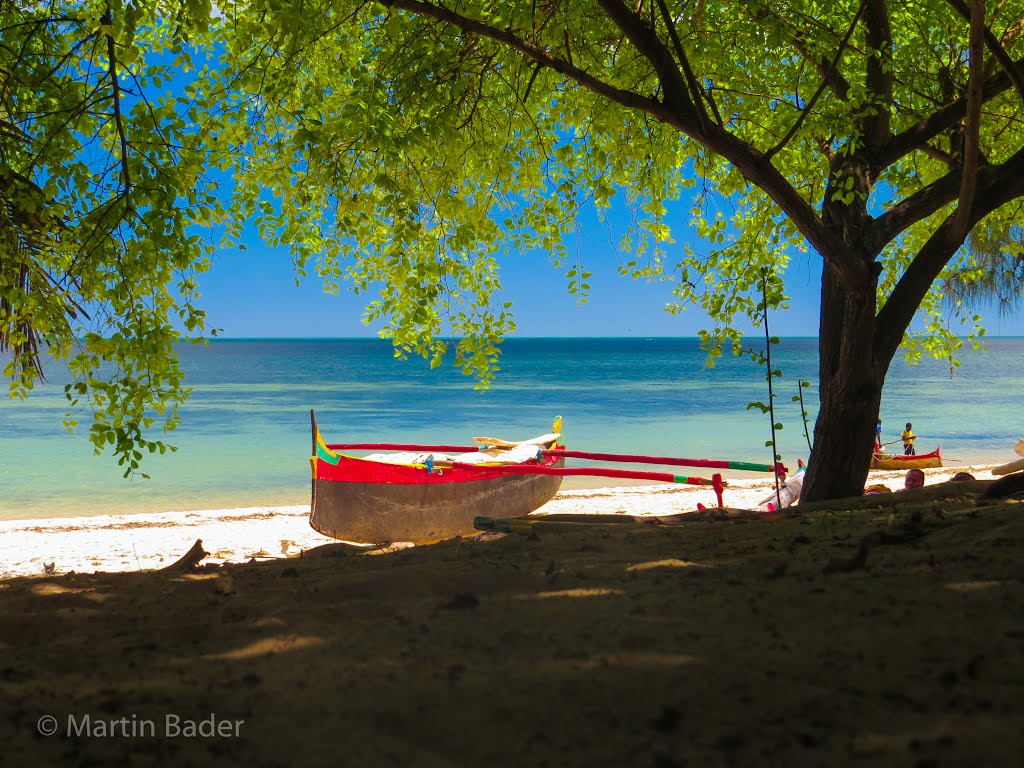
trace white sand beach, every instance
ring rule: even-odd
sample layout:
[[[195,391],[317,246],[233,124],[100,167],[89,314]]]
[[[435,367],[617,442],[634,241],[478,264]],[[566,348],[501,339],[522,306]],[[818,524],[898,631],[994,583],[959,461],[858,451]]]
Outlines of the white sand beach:
[[[215,564],[289,557],[333,541],[308,527],[308,505],[83,517],[70,517],[0,522],[0,578],[67,573],[120,572],[163,568],[177,561],[199,538],[210,555],[203,562]],[[661,484],[563,491],[534,514],[568,513],[664,515],[696,510],[698,505],[715,506],[714,492],[708,487]],[[751,509],[774,491],[773,481],[765,479],[730,480],[723,496],[726,507]],[[990,478],[992,465],[965,467],[946,467],[926,470],[927,484],[942,482],[963,470],[981,479]],[[870,472],[867,484],[882,483],[894,490],[902,488],[904,471]]]

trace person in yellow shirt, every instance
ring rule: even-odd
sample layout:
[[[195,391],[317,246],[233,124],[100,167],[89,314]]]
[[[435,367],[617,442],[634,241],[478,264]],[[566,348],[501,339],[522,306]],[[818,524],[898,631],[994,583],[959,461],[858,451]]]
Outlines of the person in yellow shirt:
[[[901,434],[901,438],[904,448],[904,455],[916,455],[913,444],[916,437],[912,430],[912,423],[906,423],[906,429]]]

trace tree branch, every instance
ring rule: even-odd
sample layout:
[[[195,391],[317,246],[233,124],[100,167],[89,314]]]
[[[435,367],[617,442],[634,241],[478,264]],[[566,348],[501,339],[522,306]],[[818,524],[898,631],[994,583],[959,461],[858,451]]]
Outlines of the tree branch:
[[[821,79],[828,84],[835,96],[842,101],[846,101],[850,86],[837,67],[838,62],[829,62],[817,59],[812,56],[803,41],[797,37],[793,37],[793,45],[798,53],[816,69]]]
[[[644,19],[619,0],[598,0],[598,4],[603,8],[612,22],[619,28],[640,54],[650,62],[663,88],[666,104],[674,109],[685,122],[692,123],[695,129],[692,134],[696,139],[704,135],[707,128],[706,113],[703,121],[698,112],[682,74],[674,64],[671,53]]]
[[[120,141],[121,159],[121,176],[125,193],[129,191],[132,183],[129,168],[129,149],[122,118],[121,105],[121,91],[118,79],[115,40],[111,34],[105,33],[107,43],[108,63],[109,74],[112,86],[113,113],[116,130]],[[100,21],[106,26],[110,26],[113,22],[109,6]]]
[[[904,333],[925,296],[940,273],[963,244],[966,236],[957,221],[958,212],[950,215],[942,222],[915,257],[877,314],[874,326],[876,361],[891,359],[901,343]],[[1001,206],[1024,194],[1024,150],[1020,150],[1004,164],[979,169],[976,195],[967,219],[968,231],[986,216]]]
[[[673,20],[663,0],[657,0],[660,11],[677,56],[684,73],[692,95],[692,102],[696,109],[697,116],[702,129],[706,131],[709,124],[709,117],[704,104],[704,93],[695,76],[677,33]]]
[[[1016,89],[1024,103],[1024,77],[1018,63],[1012,60],[1001,43],[984,24],[984,8],[982,8],[982,20],[985,44],[996,60],[1002,67]],[[964,19],[972,22],[972,15],[973,7],[969,8],[963,0],[946,0]]]
[[[552,56],[541,48],[518,37],[510,31],[497,29],[482,22],[459,15],[448,9],[420,0],[377,0],[384,6],[404,10],[449,24],[468,33],[498,42],[527,56],[539,64],[568,77],[589,90],[622,106],[650,113],[660,120],[671,123],[676,122],[668,109],[655,99],[619,89],[595,77],[562,59]]]
[[[945,205],[956,199],[961,183],[961,170],[957,168],[934,182],[889,208],[886,212],[869,223],[870,231],[864,238],[870,252],[876,254],[895,237],[913,225],[929,217]]]
[[[894,136],[886,145],[871,153],[871,161],[874,177],[882,170],[906,155],[919,150],[932,139],[957,122],[963,119],[966,113],[966,98],[960,98],[931,114],[906,130]],[[984,83],[981,102],[987,102],[1006,91],[1012,85],[1008,72],[1004,69],[990,78]],[[1016,61],[1015,67],[1024,63],[1024,59]]]
[[[782,209],[812,246],[828,260],[834,270],[852,286],[862,282],[869,267],[837,235],[826,226],[816,211],[800,195],[786,177],[779,173],[760,151],[734,136],[720,126],[711,124],[702,129],[683,76],[674,65],[671,54],[646,21],[618,0],[597,0],[601,6],[630,42],[652,65],[666,95],[666,103],[616,88],[527,42],[508,30],[498,29],[422,0],[378,0],[382,5],[401,9],[449,24],[467,33],[493,40],[520,52],[537,62],[573,80],[581,86],[622,106],[649,114],[730,161],[743,176],[757,185]]]
[[[940,161],[949,168],[953,168],[954,160],[950,154],[938,148],[926,143],[919,148],[922,153],[933,159]]]
[[[985,25],[984,20],[984,0],[971,0],[970,16],[969,73],[967,89],[967,100],[964,133],[963,164],[956,221],[956,225],[964,239],[970,230],[969,221],[976,189],[980,136],[981,109],[984,61],[983,57]]]
[[[822,77],[819,86],[784,137],[772,148],[766,154],[766,158],[770,160],[773,156],[783,149],[796,133],[830,83]],[[864,6],[861,5],[850,25],[837,50],[829,67],[830,71],[835,69],[858,22]]]
[[[892,33],[885,0],[864,0],[863,4],[867,42],[870,49],[867,55],[866,70],[866,84],[873,100],[867,106],[872,113],[865,116],[864,122],[865,128],[864,134],[866,145],[870,148],[880,147],[886,144],[891,138],[889,106],[892,102],[893,90],[893,80],[891,63],[892,51]]]

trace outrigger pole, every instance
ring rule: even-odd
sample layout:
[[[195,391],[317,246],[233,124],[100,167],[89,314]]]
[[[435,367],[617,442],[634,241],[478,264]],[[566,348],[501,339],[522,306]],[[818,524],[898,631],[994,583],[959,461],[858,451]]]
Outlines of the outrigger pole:
[[[393,450],[450,453],[467,453],[482,450],[480,445],[461,446],[441,445],[429,445],[394,443],[331,443],[326,446],[332,450]]]
[[[541,454],[614,462],[628,462],[725,469],[787,474],[788,470],[781,462],[777,462],[774,466],[767,464],[731,461],[681,458],[589,452],[563,449],[550,450],[544,449]]]
[[[723,506],[722,494],[725,484],[720,474],[714,474],[710,480],[705,478],[674,475],[670,473],[626,470],[607,468],[573,468],[515,464],[469,464],[453,462],[449,465],[454,468],[485,473],[516,474],[534,474],[564,476],[593,476],[647,480],[694,485],[713,486],[719,507]],[[434,471],[445,469],[445,465],[434,465]]]
[[[580,451],[558,448],[556,449],[541,449],[542,455],[570,458],[577,458],[611,462],[656,464],[676,466],[688,466],[745,471],[788,474],[788,469],[779,461],[774,466],[767,464],[732,461],[682,458]],[[467,453],[482,450],[481,445],[461,446],[428,445],[389,443],[333,443],[326,446],[332,450],[399,450],[452,453]]]

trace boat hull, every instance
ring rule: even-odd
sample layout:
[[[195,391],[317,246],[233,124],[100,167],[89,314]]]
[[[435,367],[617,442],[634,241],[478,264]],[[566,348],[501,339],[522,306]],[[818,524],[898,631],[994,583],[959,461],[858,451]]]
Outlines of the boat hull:
[[[475,533],[473,521],[476,516],[518,517],[526,515],[542,506],[556,494],[562,477],[542,475],[506,475],[498,477],[460,482],[408,484],[314,480],[310,519],[310,525],[320,533],[341,540],[370,543],[383,543],[397,541],[426,542]]]
[[[934,468],[942,466],[941,449],[937,449],[930,453],[910,456],[900,455],[872,454],[871,469],[876,470],[904,470],[914,468]]]
[[[525,470],[531,466],[541,470],[538,474],[510,472],[508,465],[433,465],[433,458],[426,464],[394,464],[338,453],[324,442],[316,425],[315,415],[311,413],[313,439],[311,508],[309,521],[312,528],[324,535],[344,541],[379,544],[400,541],[423,543],[476,532],[472,521],[478,516],[517,517],[526,515],[542,506],[559,491],[561,474],[542,474],[564,467],[564,458],[555,442],[546,445],[552,452],[518,466]]]

